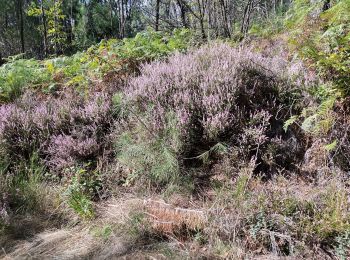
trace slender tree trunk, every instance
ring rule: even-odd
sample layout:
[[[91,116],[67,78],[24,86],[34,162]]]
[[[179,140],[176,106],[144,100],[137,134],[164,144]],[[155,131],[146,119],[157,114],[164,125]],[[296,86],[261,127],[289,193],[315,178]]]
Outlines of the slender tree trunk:
[[[182,22],[182,25],[186,28],[188,28],[187,19],[186,21],[186,16],[187,10],[185,5],[181,0],[177,0],[177,3],[180,9],[180,13]]]
[[[0,66],[4,64],[5,63],[2,57],[2,53],[0,51]]]
[[[70,0],[70,9],[69,26],[69,34],[68,41],[69,45],[72,45],[73,40],[74,36],[73,34],[74,28],[73,11],[73,0]]]
[[[24,53],[25,51],[24,33],[24,29],[23,12],[23,4],[22,0],[17,0],[17,3],[19,15],[19,30],[21,42],[21,52]]]
[[[264,9],[265,14],[265,18],[268,19],[269,17],[269,12],[267,4],[267,1],[264,1],[264,7],[265,11]]]
[[[205,40],[206,38],[205,30],[204,25],[204,19],[201,18],[200,21],[200,25],[201,29],[202,39]]]
[[[205,16],[204,10],[205,12],[204,7],[205,9],[204,4],[205,3],[201,3],[201,0],[197,0],[197,2],[199,9],[199,19],[201,31],[203,41],[204,39],[205,41],[206,37],[204,25],[204,14]]]
[[[122,7],[122,22],[123,20],[122,25],[122,36],[124,39],[125,35],[125,18],[126,20],[125,13],[125,9],[124,0],[121,1]]]
[[[124,38],[125,34],[125,22],[124,5],[124,0],[120,0],[119,3],[119,7],[120,23],[119,21],[120,25],[119,36],[121,39]]]
[[[220,0],[220,2],[222,9],[224,24],[224,27],[225,37],[231,37],[231,34],[229,26],[230,26],[228,19],[228,15],[227,6],[225,2],[225,0]]]
[[[9,17],[8,19],[8,13],[5,13],[5,28],[8,28],[8,21]]]
[[[253,9],[253,6],[254,0],[249,0],[245,7],[243,19],[242,18],[241,33],[245,35],[246,35],[249,29],[251,13]]]
[[[113,30],[114,32],[113,27],[113,5],[111,0],[110,0],[109,5],[110,3],[110,20],[111,34],[113,37]]]
[[[47,33],[46,18],[45,13],[45,9],[43,5],[43,0],[40,1],[41,7],[41,13],[42,13],[41,17],[43,28],[43,37],[44,53],[44,57],[46,57],[48,53]]]
[[[156,11],[155,20],[156,18],[155,25],[155,30],[158,31],[159,31],[159,27],[160,13],[160,0],[156,0]]]
[[[247,20],[246,25],[245,34],[247,34],[250,26],[251,16],[253,9],[254,0],[251,0],[248,11]]]
[[[249,4],[250,3],[246,4],[243,15],[241,27],[241,33],[244,34],[245,30],[245,28],[246,18],[249,6]]]
[[[57,5],[57,0],[54,0],[54,27],[55,31],[54,36],[54,50],[57,57],[58,55],[58,34],[57,30],[58,32],[57,26],[58,28],[57,13],[57,9],[56,11]]]
[[[121,16],[122,18],[121,7],[121,0],[118,0],[117,5],[117,9],[119,18],[118,27],[118,37],[121,38],[123,37],[121,37],[122,25],[122,20]]]

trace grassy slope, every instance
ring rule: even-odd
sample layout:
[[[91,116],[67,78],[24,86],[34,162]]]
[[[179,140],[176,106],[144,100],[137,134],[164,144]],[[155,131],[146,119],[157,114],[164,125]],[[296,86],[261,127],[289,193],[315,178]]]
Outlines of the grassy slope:
[[[271,258],[285,255],[308,259],[313,258],[322,259],[333,258],[346,259],[349,253],[350,239],[350,218],[348,201],[349,195],[349,182],[345,172],[329,167],[327,160],[329,151],[323,147],[330,143],[329,130],[307,132],[308,140],[314,140],[307,151],[309,158],[302,167],[309,168],[304,174],[318,170],[312,176],[298,175],[287,176],[277,175],[267,181],[254,176],[252,165],[242,166],[233,178],[222,173],[230,170],[223,164],[217,164],[218,172],[209,181],[195,180],[195,193],[178,187],[169,187],[163,195],[156,194],[153,189],[140,193],[137,188],[127,188],[118,195],[123,197],[136,192],[139,199],[148,199],[163,200],[178,207],[161,210],[154,210],[152,204],[147,208],[141,203],[137,203],[123,223],[115,223],[114,218],[119,215],[112,211],[112,217],[104,215],[103,211],[110,212],[108,208],[96,212],[97,220],[80,224],[88,229],[81,235],[88,237],[93,244],[99,244],[101,255],[107,250],[112,250],[108,245],[117,241],[120,236],[125,240],[129,239],[129,246],[153,257],[175,258],[194,257],[202,256],[210,258],[235,259],[265,255]],[[275,36],[277,42],[287,45],[285,39],[295,37],[293,28],[303,27],[307,22],[307,8],[302,7],[303,1],[299,1],[304,14],[297,13],[298,20],[291,20],[290,32]],[[289,57],[293,56],[287,48],[274,48],[276,41],[258,39],[257,44],[262,52]],[[325,98],[319,93],[324,88],[318,88],[314,96],[305,96],[316,108],[295,122],[303,126],[304,120],[318,112],[318,103],[328,99],[329,93]],[[30,245],[14,252],[14,257],[31,251],[35,253],[41,252],[50,253],[43,242],[41,247]],[[112,210],[123,205],[128,207],[134,203],[127,201],[109,201]],[[317,62],[314,56],[306,56],[308,64],[313,64],[311,70],[315,70],[314,66]],[[185,208],[190,208],[198,216],[205,215],[204,220],[200,218],[192,218]],[[338,87],[338,82],[326,76],[327,82]],[[60,243],[67,243],[67,239],[63,238],[54,249],[59,249]],[[147,213],[155,215],[156,221],[152,217],[150,224]],[[301,42],[292,44],[299,51]],[[175,226],[169,226],[162,222],[174,222]],[[326,116],[338,116],[328,111]],[[178,223],[185,223],[189,228],[184,228]],[[320,66],[320,74],[324,70]],[[80,240],[74,237],[75,242]],[[68,219],[73,217],[68,214]],[[11,99],[10,95],[5,99]],[[333,110],[332,105],[329,110]]]

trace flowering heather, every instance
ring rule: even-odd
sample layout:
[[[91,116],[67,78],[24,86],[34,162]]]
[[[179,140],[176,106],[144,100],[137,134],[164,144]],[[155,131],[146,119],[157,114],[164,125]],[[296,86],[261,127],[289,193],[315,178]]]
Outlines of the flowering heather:
[[[225,134],[229,131],[233,132],[243,129],[245,122],[254,110],[265,110],[273,115],[277,113],[281,96],[288,92],[296,76],[300,74],[301,67],[296,65],[289,71],[290,64],[284,60],[277,58],[267,58],[246,49],[233,48],[226,44],[215,44],[206,46],[189,54],[176,54],[167,61],[161,61],[145,65],[142,69],[142,75],[132,80],[126,92],[130,101],[137,105],[139,111],[148,111],[151,117],[150,124],[156,132],[166,128],[166,114],[173,111],[176,115],[178,124],[184,136],[188,136],[191,132],[209,139],[217,139],[220,135]]]
[[[50,159],[48,162],[49,166],[54,169],[61,170],[68,167],[74,166],[75,163],[83,161],[86,159],[97,157],[100,147],[97,142],[96,138],[76,139],[70,135],[60,135],[56,136],[52,136],[47,151],[49,155]]]
[[[44,159],[51,170],[60,170],[75,163],[80,162],[95,160],[105,145],[104,138],[109,132],[112,120],[111,105],[110,98],[107,94],[101,93],[95,93],[95,96],[88,98],[83,98],[73,94],[68,94],[58,99],[50,98],[43,101],[30,94],[25,95],[21,100],[14,104],[4,105],[0,107],[0,144],[2,148],[14,162],[30,158],[32,153],[38,151],[42,159]]]

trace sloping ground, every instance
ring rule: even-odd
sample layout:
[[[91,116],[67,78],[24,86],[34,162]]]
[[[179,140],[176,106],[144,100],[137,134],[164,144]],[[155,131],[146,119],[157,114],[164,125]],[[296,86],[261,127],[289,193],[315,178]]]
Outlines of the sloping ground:
[[[336,194],[341,190],[338,181],[329,178],[319,179],[317,185],[299,180],[292,181],[281,178],[267,183],[253,180],[246,187],[245,192],[238,194],[238,190],[222,192],[208,189],[201,199],[196,199],[177,194],[166,199],[167,203],[158,196],[139,197],[135,195],[125,194],[96,205],[96,216],[94,220],[84,222],[74,225],[70,224],[62,228],[47,228],[31,236],[25,237],[21,240],[7,241],[7,246],[0,245],[0,259],[155,259],[297,259],[333,259],[337,257],[327,254],[327,248],[316,247],[312,250],[296,238],[294,232],[299,232],[297,218],[293,218],[293,214],[301,215],[308,214],[303,207],[313,204],[317,207],[326,207],[316,214],[323,214],[318,217],[321,222],[328,221],[319,227],[326,228],[334,223],[327,218],[327,209],[334,206],[330,194]],[[264,208],[266,215],[250,224],[250,219],[254,216],[259,216],[260,207]],[[220,242],[232,236],[233,243],[225,245]],[[309,225],[309,228],[317,228],[317,223],[308,223],[304,221],[304,225]],[[328,204],[323,206],[322,195],[329,198]],[[290,251],[288,258],[284,252],[286,246]],[[30,227],[27,223],[19,228],[26,229]],[[274,228],[266,226],[266,223],[274,223]],[[265,202],[256,200],[269,197]],[[232,196],[232,191],[236,194],[235,200]],[[242,185],[237,181],[237,188]],[[288,215],[285,211],[289,211],[293,213]],[[306,219],[308,215],[300,217]]]
[[[212,175],[205,175],[207,185],[198,185],[190,196],[179,199],[179,203],[172,201],[165,203],[154,195],[147,198],[130,195],[131,189],[119,199],[109,200],[97,205],[96,220],[75,224],[66,224],[63,228],[41,225],[41,228],[29,227],[39,220],[33,219],[27,223],[13,222],[18,224],[18,229],[29,235],[22,235],[22,240],[16,239],[7,242],[0,256],[6,259],[297,259],[346,259],[350,254],[349,182],[348,175],[328,162],[333,157],[326,148],[333,139],[326,140],[310,136],[306,138],[293,128],[299,129],[296,124],[290,127],[291,136],[284,136],[292,141],[280,145],[279,141],[284,139],[276,139],[263,150],[264,146],[258,146],[257,150],[262,151],[261,162],[252,161],[237,164],[239,157],[232,153],[212,163]],[[266,41],[261,48],[270,50],[272,46],[277,45],[276,52],[285,58],[289,55],[277,41]],[[299,147],[299,141],[303,148],[300,155],[294,160],[293,146]],[[161,163],[159,153],[155,153],[155,166]],[[260,178],[260,170],[264,173],[274,172],[266,178]],[[278,129],[282,130],[282,123],[291,116],[287,113],[286,117],[280,121]],[[267,102],[261,102],[251,109],[255,111]],[[280,55],[262,52],[265,57]],[[193,179],[194,185],[202,180],[198,177]],[[126,161],[134,160],[136,154],[132,154]],[[34,234],[25,232],[28,229],[35,230]],[[149,71],[153,73],[155,68],[150,67]],[[257,132],[257,137],[262,136],[261,132]],[[130,142],[124,146],[130,148]],[[271,81],[268,73],[266,79]],[[313,99],[307,103],[312,105]],[[203,52],[206,58],[208,52]],[[262,68],[265,73],[267,67]],[[170,74],[169,79],[174,80]],[[280,109],[275,113],[280,114]],[[284,130],[281,135],[286,135]]]
[[[22,240],[7,241],[11,246],[7,245],[8,253],[3,247],[0,255],[0,259],[10,260],[11,259],[122,259],[172,259],[177,258],[172,251],[173,242],[167,241],[165,244],[160,240],[153,243],[152,240],[142,241],[138,238],[132,238],[143,234],[129,234],[134,231],[138,233],[137,220],[133,215],[132,211],[144,213],[151,222],[155,224],[151,227],[160,234],[163,230],[159,223],[166,221],[173,221],[174,229],[179,230],[183,222],[188,222],[194,218],[197,222],[200,217],[196,218],[195,213],[200,212],[176,208],[163,202],[147,199],[127,198],[129,199],[111,200],[97,206],[97,218],[93,221],[79,224],[73,227],[68,227],[60,229],[48,229]],[[154,214],[151,221],[151,213]],[[173,232],[169,231],[169,235]]]
[[[111,231],[108,232],[108,237],[103,237],[103,234],[99,234],[99,226],[102,226],[124,224],[131,208],[141,202],[139,200],[131,199],[127,199],[122,201],[109,201],[98,207],[98,217],[96,221],[78,224],[77,226],[69,228],[46,230],[26,240],[12,241],[13,246],[9,253],[3,250],[2,258],[7,259],[96,259],[111,259],[111,257],[119,257],[127,254],[130,249],[130,244],[120,235],[118,235]]]
[[[87,228],[83,230],[77,229],[71,230],[58,230],[46,231],[37,235],[32,241],[24,241],[15,246],[15,251],[4,256],[4,259],[88,259],[167,259],[164,255],[153,252],[141,251],[140,249],[134,248],[121,237],[113,236],[106,241],[101,241],[89,233]]]

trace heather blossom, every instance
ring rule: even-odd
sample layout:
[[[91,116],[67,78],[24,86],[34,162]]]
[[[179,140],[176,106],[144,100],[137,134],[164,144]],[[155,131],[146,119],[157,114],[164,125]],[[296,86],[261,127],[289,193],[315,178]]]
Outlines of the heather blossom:
[[[112,125],[113,115],[111,111],[111,104],[110,97],[104,93],[96,93],[93,97],[85,98],[72,94],[67,94],[58,99],[52,98],[45,100],[40,100],[28,92],[23,98],[16,103],[0,106],[0,144],[2,148],[14,161],[29,158],[33,152],[38,152],[51,170],[56,171],[60,171],[66,167],[89,160],[95,160],[105,145],[104,141],[105,137],[109,132]]]
[[[160,61],[144,65],[141,71],[142,75],[133,79],[126,90],[126,94],[129,101],[137,106],[140,112],[148,111],[150,124],[154,131],[158,132],[166,128],[165,114],[173,111],[177,118],[177,124],[184,137],[189,136],[190,132],[202,133],[204,138],[215,139],[232,128],[240,128],[249,117],[251,111],[256,109],[277,110],[278,100],[282,94],[284,85],[293,85],[297,74],[301,74],[302,69],[299,64],[293,66],[292,70],[288,71],[289,63],[281,58],[267,58],[246,49],[233,48],[226,44],[216,44],[205,46],[188,54],[175,54],[166,61]]]

